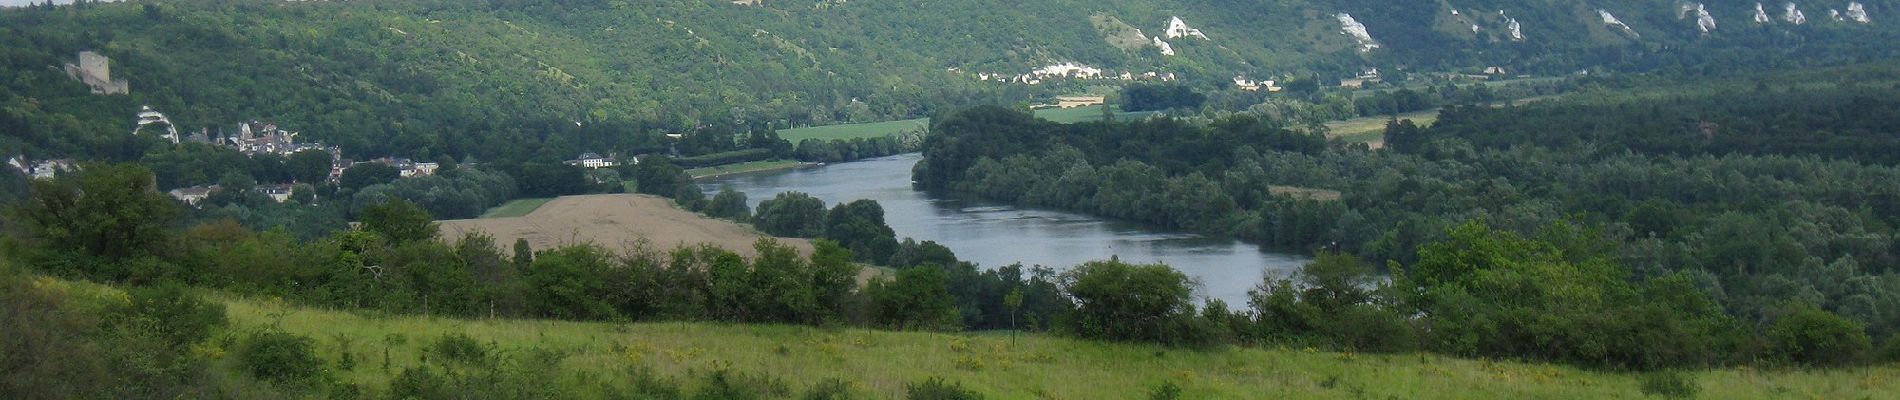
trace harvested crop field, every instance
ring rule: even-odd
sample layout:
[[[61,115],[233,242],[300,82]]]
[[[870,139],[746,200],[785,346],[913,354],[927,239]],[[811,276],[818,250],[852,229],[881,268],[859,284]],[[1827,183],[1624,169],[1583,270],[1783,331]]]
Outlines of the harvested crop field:
[[[753,248],[756,240],[767,236],[745,225],[709,218],[677,208],[665,199],[648,195],[609,194],[560,197],[548,202],[526,215],[517,217],[439,221],[442,237],[453,240],[472,232],[482,232],[494,237],[497,244],[509,250],[517,238],[526,238],[531,247],[538,251],[570,244],[591,243],[622,253],[639,247],[643,240],[649,250],[668,250],[682,246],[713,244],[752,258],[756,253]],[[804,256],[810,256],[813,246],[807,239],[778,238],[779,242],[792,246]]]

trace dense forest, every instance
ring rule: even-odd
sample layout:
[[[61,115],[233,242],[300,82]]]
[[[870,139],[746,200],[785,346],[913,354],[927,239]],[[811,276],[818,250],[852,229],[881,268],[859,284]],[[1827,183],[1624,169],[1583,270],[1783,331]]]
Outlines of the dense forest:
[[[979,81],[976,74],[1021,74],[1046,65],[1072,61],[1121,72],[1172,72],[1197,88],[1221,88],[1235,75],[1317,82],[1350,77],[1369,67],[1384,67],[1390,75],[1503,66],[1522,73],[1552,75],[1595,69],[1701,74],[1831,64],[1888,57],[1895,30],[1881,16],[1900,7],[1885,0],[1866,1],[1873,23],[1818,21],[1805,25],[1747,25],[1743,4],[1710,6],[1729,25],[1704,36],[1668,2],[1623,1],[1600,4],[1643,33],[1642,41],[1603,36],[1594,12],[1558,2],[1421,2],[1399,6],[1371,1],[1192,1],[1175,4],[1128,0],[1102,2],[1032,1],[1004,9],[966,0],[897,5],[819,1],[774,2],[757,7],[695,0],[673,0],[637,5],[608,1],[131,2],[0,9],[0,59],[11,74],[0,86],[0,145],[33,158],[135,159],[140,149],[125,140],[126,119],[144,104],[170,114],[186,133],[260,119],[304,133],[303,138],[339,145],[355,160],[381,156],[510,162],[561,160],[586,152],[636,154],[668,150],[664,133],[694,133],[710,127],[740,131],[909,118],[967,104],[1012,104],[1083,89],[1087,81],[1048,80],[1039,86]],[[1177,56],[1162,56],[1154,49],[1118,49],[1096,25],[1129,25],[1159,35],[1170,16],[1181,16],[1211,39],[1174,39]],[[112,58],[112,73],[131,82],[130,95],[93,96],[58,69],[86,49]],[[1473,16],[1502,10],[1523,24],[1524,41],[1499,40],[1503,20],[1472,16],[1482,35],[1440,21],[1456,9]],[[1355,52],[1331,14],[1353,13],[1385,46],[1367,53]]]
[[[1895,337],[1900,299],[1900,253],[1895,253],[1900,168],[1886,163],[1875,142],[1892,142],[1890,92],[1866,87],[1859,78],[1891,71],[1885,66],[1835,70],[1840,82],[1787,82],[1756,91],[1753,82],[1654,88],[1623,97],[1596,93],[1518,107],[1452,107],[1430,128],[1399,120],[1388,125],[1386,150],[1325,140],[1242,115],[1200,125],[1170,120],[1069,125],[1052,124],[1006,109],[976,108],[938,119],[915,177],[923,188],[1021,204],[1078,210],[1194,231],[1227,234],[1295,250],[1348,252],[1389,264],[1385,272],[1410,278],[1429,268],[1429,244],[1456,238],[1459,227],[1476,221],[1491,230],[1540,239],[1555,225],[1583,226],[1589,234],[1556,242],[1598,241],[1605,247],[1587,251],[1606,258],[1598,274],[1641,285],[1676,279],[1758,334],[1799,306],[1839,314],[1875,338]],[[1695,120],[1725,121],[1713,138],[1700,135]],[[1892,83],[1891,77],[1870,80],[1876,89]]]

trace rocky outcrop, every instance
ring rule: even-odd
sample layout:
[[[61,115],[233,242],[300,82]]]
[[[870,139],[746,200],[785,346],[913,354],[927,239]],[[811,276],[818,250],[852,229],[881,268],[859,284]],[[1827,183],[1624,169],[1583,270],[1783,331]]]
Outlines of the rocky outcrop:
[[[1362,24],[1356,20],[1348,13],[1339,13],[1334,16],[1341,25],[1341,32],[1354,40],[1358,46],[1360,52],[1367,52],[1382,47],[1370,34],[1365,25]]]

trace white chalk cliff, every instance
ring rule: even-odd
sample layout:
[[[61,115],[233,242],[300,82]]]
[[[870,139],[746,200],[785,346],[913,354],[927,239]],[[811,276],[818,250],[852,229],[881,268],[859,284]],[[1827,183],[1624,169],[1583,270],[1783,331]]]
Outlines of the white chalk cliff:
[[[1194,37],[1206,40],[1208,38],[1201,30],[1189,27],[1185,21],[1177,16],[1173,16],[1170,20],[1165,34],[1168,39],[1176,39],[1190,37]]]
[[[1853,22],[1865,24],[1871,23],[1871,19],[1865,7],[1865,5],[1859,2],[1850,2],[1845,13],[1846,19]]]
[[[1364,25],[1357,21],[1350,15],[1346,13],[1340,13],[1335,16],[1341,26],[1342,34],[1352,37],[1358,45],[1360,52],[1366,52],[1382,47],[1369,33]]]
[[[1807,22],[1807,18],[1803,12],[1799,10],[1796,4],[1792,2],[1789,2],[1784,4],[1784,12],[1781,20],[1797,25],[1805,24]]]
[[[1766,12],[1765,7],[1762,3],[1757,3],[1753,17],[1754,22],[1758,24],[1767,24],[1772,22],[1772,20]]]
[[[1635,38],[1640,38],[1640,34],[1609,12],[1602,9],[1595,10],[1599,15],[1604,25],[1608,27],[1617,29],[1621,32]]]
[[[1153,38],[1153,43],[1155,47],[1159,48],[1162,54],[1168,56],[1172,56],[1176,54],[1169,43],[1163,41],[1161,37],[1157,36]]]
[[[1689,3],[1681,6],[1678,19],[1694,17],[1699,31],[1703,33],[1708,33],[1715,30],[1717,26],[1716,20],[1703,3]]]

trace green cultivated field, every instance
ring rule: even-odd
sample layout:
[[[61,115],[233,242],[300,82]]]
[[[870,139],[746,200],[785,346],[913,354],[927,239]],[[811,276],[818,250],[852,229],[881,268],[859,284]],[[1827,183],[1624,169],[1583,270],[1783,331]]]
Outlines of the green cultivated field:
[[[527,215],[554,198],[537,198],[535,199],[526,199],[514,200],[488,210],[479,218],[498,218],[517,217]]]
[[[815,139],[826,140],[881,137],[895,134],[903,131],[922,128],[928,125],[928,118],[872,123],[830,125],[801,128],[783,129],[778,131],[780,137],[795,144],[806,139]]]
[[[906,120],[873,123],[843,124],[777,130],[780,137],[795,144],[806,139],[817,139],[824,140],[883,137],[909,130],[927,127],[929,118],[919,118]],[[1101,120],[1100,105],[1067,109],[1047,109],[1034,111],[1036,116],[1055,122],[1064,123],[1088,122]],[[1122,120],[1145,118],[1154,112],[1116,112],[1116,118]]]
[[[1074,123],[1100,121],[1102,117],[1101,105],[1063,109],[1045,109],[1036,111],[1035,115],[1040,118],[1059,123]],[[1145,118],[1155,113],[1144,111],[1142,112],[1115,112],[1115,119],[1123,121]]]
[[[800,393],[823,378],[841,378],[879,398],[902,398],[905,383],[940,376],[996,398],[1110,399],[1144,398],[1149,389],[1168,381],[1181,386],[1184,398],[1392,398],[1420,399],[1520,398],[1565,399],[1642,398],[1637,375],[1585,370],[1562,366],[1461,359],[1424,354],[1382,355],[1320,352],[1298,349],[1231,349],[1202,352],[1147,346],[1080,341],[1041,335],[903,333],[844,328],[702,323],[586,323],[531,320],[463,320],[414,316],[372,316],[286,306],[270,302],[224,298],[235,330],[276,328],[315,339],[317,353],[335,364],[346,342],[357,365],[352,371],[334,371],[340,381],[372,388],[385,387],[393,373],[383,370],[386,351],[390,372],[420,365],[427,346],[446,334],[465,334],[499,354],[561,354],[558,385],[584,384],[602,379],[624,379],[630,367],[647,367],[663,376],[684,377],[724,366],[735,372],[770,374]],[[1768,371],[1743,368],[1692,373],[1704,398],[1887,398],[1900,391],[1900,366],[1819,371]]]
[[[1327,135],[1331,138],[1338,138],[1349,142],[1372,143],[1382,143],[1384,130],[1387,122],[1394,119],[1390,116],[1374,116],[1331,122],[1325,124],[1331,132]],[[1421,127],[1430,126],[1437,119],[1438,109],[1399,114],[1396,119],[1402,120],[1409,119]]]

